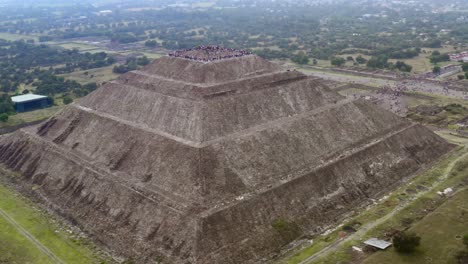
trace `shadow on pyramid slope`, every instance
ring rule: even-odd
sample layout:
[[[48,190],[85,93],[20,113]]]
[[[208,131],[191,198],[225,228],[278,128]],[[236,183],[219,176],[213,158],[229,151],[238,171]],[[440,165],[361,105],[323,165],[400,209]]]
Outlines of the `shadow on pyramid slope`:
[[[257,263],[306,231],[319,231],[370,198],[379,197],[450,150],[452,146],[426,128],[412,123],[363,100],[347,100],[316,80],[295,71],[285,71],[269,62],[250,54],[235,55],[230,52],[205,53],[194,59],[193,54],[163,57],[139,71],[128,73],[100,88],[43,123],[0,138],[0,162],[23,175],[21,182],[25,190],[37,194],[53,208],[74,221],[108,247],[145,263],[162,256],[176,263]],[[287,236],[274,229],[271,224],[279,220],[293,223],[297,230]],[[41,185],[34,191],[26,186]]]

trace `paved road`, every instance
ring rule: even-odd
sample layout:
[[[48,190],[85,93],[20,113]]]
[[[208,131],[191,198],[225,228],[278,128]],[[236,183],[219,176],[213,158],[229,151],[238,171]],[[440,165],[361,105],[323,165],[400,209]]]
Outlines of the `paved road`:
[[[50,258],[51,262],[57,264],[65,264],[65,263],[45,246],[26,230],[22,227],[12,218],[4,211],[0,208],[0,217],[2,217],[21,234],[29,241],[35,245],[40,251]]]
[[[311,256],[299,263],[300,264],[309,264],[316,260],[329,254],[337,250],[345,243],[349,241],[362,239],[367,232],[373,228],[378,226],[391,218],[398,212],[423,195],[432,190],[441,182],[445,180],[448,176],[458,161],[467,157],[468,157],[468,153],[463,154],[465,155],[460,156],[449,164],[441,178],[430,188],[428,190],[420,192],[412,198],[400,204],[390,212],[386,215],[373,222],[367,224],[362,226],[358,231],[342,239],[338,240]],[[468,147],[467,143],[464,147]]]

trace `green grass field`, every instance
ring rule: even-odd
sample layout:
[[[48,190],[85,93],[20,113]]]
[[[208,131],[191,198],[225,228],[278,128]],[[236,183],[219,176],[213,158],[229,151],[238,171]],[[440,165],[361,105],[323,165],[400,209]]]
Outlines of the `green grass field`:
[[[1,238],[0,247],[0,263],[21,264],[27,264],[31,263],[44,264],[50,263],[50,259],[39,250],[35,245],[30,242],[22,235],[9,224],[4,218],[0,217],[0,240]]]
[[[30,35],[26,35],[16,34],[6,33],[0,32],[0,39],[4,39],[10,41],[14,41],[23,39],[24,40],[33,39],[36,41],[38,41],[38,37],[36,36]]]
[[[32,202],[2,185],[0,185],[0,210],[16,223],[16,225],[25,230],[37,241],[51,252],[64,263],[70,264],[99,263],[109,263],[94,252],[92,244],[82,238],[80,238],[62,225],[53,217],[41,210],[35,207]],[[37,244],[19,231],[17,227],[9,222],[3,214],[0,214],[0,263],[37,264],[43,264],[56,263],[47,254],[43,252]],[[5,177],[5,173],[9,173],[1,169],[0,176]]]
[[[98,49],[99,48],[93,45],[83,43],[71,42],[66,42],[68,43],[63,43],[56,45],[66,49],[77,49],[82,52],[85,52]]]
[[[398,253],[392,248],[386,251],[379,252],[369,257],[364,263],[369,264],[391,264],[395,263],[408,264],[455,263],[455,254],[459,251],[465,248],[460,237],[468,233],[468,209],[467,205],[468,197],[468,190],[465,190],[458,193],[429,215],[414,225],[409,230],[421,236],[421,244],[415,253],[407,255]]]
[[[53,106],[51,107],[27,112],[19,113],[9,116],[9,120],[6,122],[0,122],[0,128],[18,125],[24,123],[36,121],[45,119],[51,116],[57,112],[62,109],[62,106]],[[61,103],[60,100],[57,100],[57,103]]]
[[[66,78],[67,79],[74,80],[81,84],[85,84],[93,82],[100,83],[109,81],[115,79],[120,75],[113,73],[113,65],[110,66],[101,68],[93,69],[82,71],[76,71],[71,73],[59,75]]]

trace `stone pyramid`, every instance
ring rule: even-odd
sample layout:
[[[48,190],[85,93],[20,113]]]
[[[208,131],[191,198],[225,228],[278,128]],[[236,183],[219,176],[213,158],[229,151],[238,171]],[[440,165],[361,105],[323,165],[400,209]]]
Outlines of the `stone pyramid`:
[[[102,243],[122,255],[132,257],[139,263],[152,263],[162,257],[170,263],[257,263],[303,233],[321,230],[370,198],[378,197],[449,151],[452,146],[426,128],[403,119],[364,100],[349,100],[332,91],[319,81],[296,71],[282,70],[278,65],[242,51],[197,48],[178,52],[161,58],[140,70],[127,73],[67,107],[43,123],[0,138],[0,163],[23,175],[18,185],[40,197],[43,202],[81,227]]]

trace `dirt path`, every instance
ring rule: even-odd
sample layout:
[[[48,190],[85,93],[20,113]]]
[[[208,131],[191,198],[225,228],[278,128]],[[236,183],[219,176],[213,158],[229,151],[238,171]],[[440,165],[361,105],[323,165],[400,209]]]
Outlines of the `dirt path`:
[[[433,186],[425,191],[420,192],[413,197],[413,198],[406,201],[396,207],[390,212],[386,215],[370,223],[363,225],[359,230],[352,234],[344,238],[339,239],[321,250],[313,255],[302,261],[298,264],[308,264],[335,251],[347,242],[354,240],[362,239],[365,234],[370,230],[375,227],[383,223],[393,217],[397,213],[407,206],[415,200],[432,190],[441,182],[448,178],[448,176],[458,161],[468,156],[468,152],[457,158],[448,165],[442,176]],[[466,148],[468,145],[464,144]]]
[[[4,211],[0,208],[0,216],[2,217],[12,226],[22,235],[29,241],[35,245],[42,253],[49,257],[52,262],[58,264],[65,264],[65,263],[45,246],[26,230],[22,227],[12,218]]]

